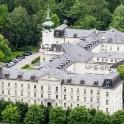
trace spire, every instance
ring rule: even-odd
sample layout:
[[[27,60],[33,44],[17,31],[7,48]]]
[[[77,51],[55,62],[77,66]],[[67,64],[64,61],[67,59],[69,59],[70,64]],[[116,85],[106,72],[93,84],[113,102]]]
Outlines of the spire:
[[[54,24],[51,19],[50,14],[50,9],[48,4],[47,15],[45,21],[42,25],[44,28],[49,29],[53,27],[54,25]]]
[[[47,15],[46,20],[50,20],[51,19],[50,16],[50,9],[48,4]]]

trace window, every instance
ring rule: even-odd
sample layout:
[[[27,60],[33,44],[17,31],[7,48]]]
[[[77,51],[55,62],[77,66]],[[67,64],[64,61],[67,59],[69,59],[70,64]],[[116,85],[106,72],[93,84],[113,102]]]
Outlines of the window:
[[[34,104],[36,104],[36,100],[34,100]]]
[[[90,102],[93,102],[93,98],[91,96],[90,98]]]
[[[99,58],[97,58],[97,61],[99,61]]]
[[[30,84],[28,84],[27,88],[30,89]]]
[[[77,96],[77,101],[79,101],[79,96]]]
[[[43,86],[41,86],[41,92],[43,90]]]
[[[107,101],[106,99],[106,105],[110,104],[109,103],[108,99]]]
[[[17,91],[15,91],[15,95],[17,95]]]
[[[73,88],[71,88],[71,93],[73,93]]]
[[[56,99],[58,99],[58,95],[56,95]]]
[[[100,91],[98,89],[97,91],[97,95],[100,95]]]
[[[57,102],[56,105],[57,106],[58,106]]]
[[[77,93],[79,93],[79,88],[77,88]]]
[[[99,110],[99,106],[97,106],[97,110]]]
[[[41,93],[41,98],[43,98],[43,93]]]
[[[117,46],[117,50],[119,51],[119,46]]]
[[[93,108],[93,105],[90,105],[90,108]]]
[[[97,103],[100,103],[100,98],[97,98]]]
[[[17,88],[17,83],[15,83],[15,88]]]
[[[21,84],[21,87],[23,87],[23,84]]]
[[[30,92],[28,92],[28,97],[30,97]]]
[[[108,108],[106,108],[106,113],[109,113]]]
[[[36,92],[34,92],[34,97],[36,97]]]
[[[48,92],[51,92],[51,86],[48,86]]]
[[[113,59],[111,59],[111,62],[113,62]]]
[[[93,90],[91,90],[91,94],[93,94]]]
[[[36,89],[36,85],[34,85],[34,89]]]
[[[64,95],[64,100],[66,100],[66,95]]]
[[[86,102],[86,97],[84,97],[84,102]]]
[[[4,90],[2,90],[2,94],[4,94]]]
[[[71,96],[71,100],[73,100],[73,96]]]
[[[10,90],[8,90],[8,95],[10,95]]]
[[[106,92],[106,97],[109,97],[109,92]]]
[[[110,50],[112,50],[112,46],[110,46]]]
[[[79,104],[77,104],[77,107],[79,107]]]
[[[73,107],[73,106],[72,102],[70,106]]]
[[[105,62],[108,62],[108,59],[105,59]]]
[[[48,99],[51,99],[51,94],[48,94]]]
[[[58,87],[56,87],[56,92],[58,92]]]
[[[21,91],[21,96],[23,96],[23,91]]]
[[[66,87],[64,87],[64,92],[66,92]]]
[[[2,82],[2,87],[4,87],[4,82]]]
[[[86,94],[86,89],[84,89],[84,94]]]
[[[10,83],[8,83],[8,87],[10,87]]]
[[[66,108],[66,103],[64,103],[64,107]]]

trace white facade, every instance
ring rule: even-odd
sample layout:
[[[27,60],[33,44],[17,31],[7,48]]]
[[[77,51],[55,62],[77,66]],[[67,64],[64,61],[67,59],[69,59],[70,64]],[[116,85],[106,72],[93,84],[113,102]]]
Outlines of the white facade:
[[[47,106],[48,103],[52,104],[52,106],[61,106],[66,109],[68,107],[75,108],[73,107],[80,106],[85,106],[88,108],[93,108],[97,109],[102,110],[105,112],[109,112],[110,114],[118,110],[121,110],[122,108],[122,95],[120,95],[122,92],[122,83],[119,83],[119,84],[116,88],[112,89],[104,89],[104,88],[78,85],[74,85],[62,84],[61,81],[49,75],[47,75],[42,78],[38,80],[38,82],[25,81],[13,80],[0,80],[0,97],[1,99],[10,100],[14,102],[19,101],[23,102],[27,102],[28,104],[32,104],[36,103],[39,104],[43,104]]]

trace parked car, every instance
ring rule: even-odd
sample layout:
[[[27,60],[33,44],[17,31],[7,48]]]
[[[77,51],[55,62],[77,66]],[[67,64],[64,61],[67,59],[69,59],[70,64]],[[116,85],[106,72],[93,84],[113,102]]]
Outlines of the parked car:
[[[23,52],[23,56],[30,56],[30,53],[25,52],[24,54]]]

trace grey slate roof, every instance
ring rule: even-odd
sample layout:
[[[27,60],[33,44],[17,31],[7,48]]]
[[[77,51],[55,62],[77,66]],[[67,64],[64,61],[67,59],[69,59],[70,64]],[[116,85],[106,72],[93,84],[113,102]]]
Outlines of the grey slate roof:
[[[75,62],[79,62],[86,63],[92,59],[90,58],[93,58],[95,54],[91,52],[91,48],[92,50],[94,47],[102,42],[108,42],[108,40],[108,39],[112,37],[113,38],[112,42],[114,42],[123,43],[124,39],[124,33],[114,30],[106,31],[88,30],[69,29],[67,29],[65,25],[63,25],[59,27],[58,26],[57,30],[60,29],[60,30],[63,29],[65,30],[65,36],[69,37],[73,37],[75,33],[77,36],[77,37],[81,39],[79,43],[77,45],[69,44],[64,44],[66,43],[61,44],[61,47],[59,45],[59,50],[62,47],[65,52],[64,54],[63,54],[58,58],[51,62],[43,62],[42,61],[40,70],[32,70],[14,69],[3,68],[3,75],[5,74],[9,74],[9,79],[17,79],[18,75],[23,75],[23,80],[28,80],[30,81],[31,76],[36,76],[37,78],[38,79],[43,76],[48,74],[52,75],[57,78],[66,82],[63,83],[68,84],[66,81],[69,79],[72,79],[71,84],[80,84],[81,81],[85,81],[85,85],[89,86],[93,86],[94,82],[99,82],[97,86],[103,86],[103,84],[106,79],[110,79],[112,80],[119,76],[117,72],[112,72],[108,75],[104,75],[88,74],[84,74],[84,75],[72,73],[64,69],[66,68]],[[61,69],[56,68],[61,65],[64,64],[64,67]],[[103,54],[97,54],[97,56],[107,56],[109,55]],[[117,55],[117,57],[120,56],[123,58],[123,55]],[[104,37],[107,39],[107,40],[103,41]],[[110,56],[114,56],[114,57],[116,56],[112,55]]]

